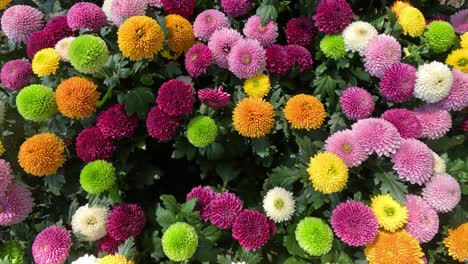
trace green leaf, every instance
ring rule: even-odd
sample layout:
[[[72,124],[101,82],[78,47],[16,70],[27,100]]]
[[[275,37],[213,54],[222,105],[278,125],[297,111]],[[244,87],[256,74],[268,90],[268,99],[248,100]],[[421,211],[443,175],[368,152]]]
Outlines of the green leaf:
[[[261,254],[260,254],[257,252],[250,251],[244,250],[246,249],[242,247],[238,252],[238,255],[240,255],[240,259],[246,263],[253,264],[257,264],[261,262],[262,258]]]
[[[181,206],[180,213],[183,215],[190,215],[188,214],[192,213],[197,201],[197,198],[192,198]]]
[[[50,191],[55,195],[60,195],[60,191],[62,187],[65,183],[66,181],[64,175],[60,174],[55,174],[45,177],[44,180],[45,184],[49,191]]]
[[[198,243],[199,241],[197,250],[192,258],[192,259],[197,260],[201,262],[207,262],[216,261],[217,257],[220,252],[220,250],[216,248],[214,244],[209,240],[201,236],[199,236]]]
[[[270,155],[270,148],[271,144],[268,139],[264,137],[265,138],[253,139],[252,140],[252,148],[253,152],[257,154],[259,157],[264,158]]]
[[[165,208],[175,213],[176,212],[178,212],[180,208],[180,206],[177,202],[176,198],[172,195],[161,195],[160,199],[161,199]]]
[[[265,184],[267,189],[269,189],[272,187],[278,186],[283,187],[287,187],[291,185],[303,177],[307,175],[306,174],[305,170],[297,168],[293,168],[282,166],[273,169],[272,172],[267,180]]]
[[[351,70],[352,74],[356,76],[359,79],[364,81],[368,81],[370,80],[370,76],[369,73],[368,73],[361,68],[357,67],[358,68],[351,68]]]
[[[277,8],[273,5],[269,4],[264,4],[262,3],[258,8],[256,12],[257,15],[260,16],[260,17],[262,21],[262,25],[266,25],[270,20],[276,21],[276,20],[278,16],[278,12]]]
[[[161,208],[163,207],[158,206],[158,207],[156,210],[156,220],[159,225],[165,229],[166,229],[171,225],[178,221],[177,220],[175,213],[167,209]]]
[[[163,251],[161,239],[159,236],[159,232],[157,231],[155,231],[152,236],[153,250],[151,256],[154,260],[158,262],[161,259],[165,257],[165,255]]]
[[[288,253],[292,255],[293,256],[298,256],[304,258],[308,258],[307,254],[305,252],[298,244],[295,238],[294,233],[293,231],[292,234],[289,234],[283,238],[283,246],[287,248]]]
[[[119,254],[124,256],[128,259],[133,259],[136,252],[135,246],[134,239],[135,238],[131,237],[128,239],[122,244],[118,247],[118,252]]]
[[[165,71],[169,78],[172,78],[182,74],[181,67],[180,63],[176,62],[169,62],[163,67],[165,67]]]
[[[203,229],[200,233],[207,239],[213,242],[217,241],[221,236],[222,234],[221,230],[217,228],[217,227],[213,225],[209,225],[209,226]]]
[[[438,152],[446,152],[452,148],[460,145],[464,144],[465,136],[463,135],[457,135],[459,136],[447,137],[449,136],[436,140],[431,140],[427,142],[428,145],[433,151]]]
[[[389,193],[392,197],[398,201],[403,204],[405,199],[405,195],[408,193],[407,186],[397,178],[395,174],[391,172],[384,172],[382,173],[378,173],[374,176],[376,176],[376,181],[380,183],[380,191],[384,194]]]
[[[128,115],[139,114],[137,115],[141,116],[145,114],[149,111],[150,106],[154,101],[154,96],[150,89],[146,87],[138,87],[131,90],[125,95],[124,99],[125,109]]]
[[[217,258],[217,263],[220,264],[232,264],[235,260],[230,257],[232,256],[224,255],[219,255]]]

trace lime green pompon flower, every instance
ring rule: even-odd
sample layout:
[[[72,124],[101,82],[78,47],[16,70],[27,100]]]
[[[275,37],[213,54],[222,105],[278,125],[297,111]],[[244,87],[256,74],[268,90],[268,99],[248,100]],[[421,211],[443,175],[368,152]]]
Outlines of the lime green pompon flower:
[[[3,242],[0,253],[0,260],[8,260],[7,263],[14,264],[23,264],[23,260],[24,252],[25,247],[18,241],[5,241],[7,242]]]
[[[218,134],[218,128],[214,120],[207,116],[198,116],[190,121],[187,130],[187,137],[190,143],[195,146],[201,148],[205,147],[214,142]]]
[[[162,239],[162,245],[164,253],[170,260],[175,261],[182,261],[190,259],[196,251],[198,246],[198,237],[195,229],[190,225],[181,221],[170,226],[164,233]]]
[[[108,190],[115,184],[116,180],[115,171],[115,167],[109,162],[102,160],[97,160],[87,164],[81,171],[80,176],[80,183],[82,188],[87,192],[93,194],[98,194],[104,191]]]
[[[100,38],[95,36],[89,35],[83,35],[76,38],[71,44],[69,49],[68,54],[70,58],[70,62],[74,68],[80,72],[90,74],[94,73],[100,69],[106,62],[109,56],[109,52],[105,42]]]
[[[431,50],[437,53],[442,53],[446,51],[451,48],[457,38],[454,30],[451,24],[447,22],[443,21],[435,21],[427,26],[427,30],[424,35],[429,46]]]
[[[325,56],[336,60],[344,57],[346,53],[344,41],[342,35],[337,34],[335,35],[326,35],[320,42],[320,47],[321,51],[325,54]]]
[[[16,98],[16,104],[18,111],[22,117],[26,119],[31,121],[40,122],[45,121],[54,116],[58,112],[57,107],[55,100],[55,96],[52,88],[42,85],[31,85],[24,88],[19,92]]]
[[[332,246],[333,237],[333,233],[331,229],[322,219],[313,217],[306,217],[298,223],[295,233],[295,237],[300,247],[306,252],[312,256],[320,256],[325,254],[329,252]]]

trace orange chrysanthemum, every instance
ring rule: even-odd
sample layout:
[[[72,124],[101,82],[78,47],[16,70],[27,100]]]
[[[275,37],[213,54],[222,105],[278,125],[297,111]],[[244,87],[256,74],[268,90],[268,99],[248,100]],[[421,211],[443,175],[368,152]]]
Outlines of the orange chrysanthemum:
[[[302,94],[297,95],[289,99],[284,110],[285,117],[290,124],[296,129],[305,129],[307,130],[316,129],[322,126],[323,123],[326,116],[324,105],[315,97],[310,95]]]
[[[409,263],[416,264],[424,264],[424,260],[422,258],[424,254],[417,240],[406,231],[403,229],[392,233],[384,231],[380,231],[376,239],[371,244],[367,245],[364,251],[369,264],[385,263],[400,264],[405,264]]]
[[[81,77],[73,77],[63,81],[57,88],[55,95],[56,102],[60,113],[69,118],[76,119],[83,119],[95,112],[97,103],[99,99],[99,94],[96,90],[98,86],[91,81]]]
[[[42,133],[31,137],[24,142],[21,146],[18,155],[18,160],[20,165],[24,170],[26,172],[35,176],[46,176],[54,174],[64,163],[66,159],[65,152],[65,145],[58,137],[50,133]]]
[[[468,260],[468,223],[464,223],[454,230],[449,230],[448,235],[443,241],[444,245],[448,248],[448,253],[452,258],[461,262]]]
[[[274,106],[260,98],[256,97],[251,98],[245,98],[238,103],[234,110],[233,115],[233,121],[235,130],[239,132],[243,136],[251,138],[258,138],[262,137],[266,135],[270,132],[274,125]]]
[[[392,12],[394,13],[396,17],[399,17],[400,12],[406,7],[411,7],[412,5],[408,1],[404,0],[402,1],[395,1],[391,8]]]
[[[166,27],[168,31],[168,45],[170,49],[176,53],[183,53],[188,51],[195,43],[195,39],[193,34],[193,30],[192,26],[188,20],[178,15],[173,14],[166,16]]]

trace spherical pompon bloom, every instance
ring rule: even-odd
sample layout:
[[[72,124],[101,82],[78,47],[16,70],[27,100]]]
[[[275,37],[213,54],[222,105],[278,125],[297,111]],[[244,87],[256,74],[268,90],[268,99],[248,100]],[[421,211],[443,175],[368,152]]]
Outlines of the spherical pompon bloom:
[[[427,43],[429,45],[430,49],[437,53],[442,53],[448,50],[452,47],[456,40],[456,35],[454,29],[448,22],[442,21],[435,21],[427,26],[427,30],[424,35]]]
[[[43,27],[43,14],[39,10],[27,5],[14,5],[7,9],[3,14],[1,18],[1,26],[2,30],[6,36],[10,39],[15,42],[21,42],[26,43],[31,33],[38,31]]]
[[[341,158],[349,168],[356,167],[360,165],[364,161],[368,158],[368,155],[364,148],[352,130],[344,130],[336,132],[327,139],[325,143],[325,150],[335,154]]]
[[[436,211],[420,197],[415,195],[406,195],[406,199],[405,204],[407,208],[408,212],[408,222],[406,228],[407,231],[421,243],[426,243],[432,240],[438,231],[439,225],[439,219]]]
[[[365,50],[367,47],[369,40],[378,35],[378,33],[374,26],[369,23],[361,21],[357,21],[348,25],[344,30],[342,34],[346,50],[350,51],[357,52],[361,55],[363,55]]]
[[[289,57],[287,51],[285,47],[277,44],[272,44],[265,49],[266,53],[265,52],[266,60],[266,68],[268,72],[273,73],[279,76],[283,76],[287,74],[290,70],[293,62]]]
[[[348,26],[351,21],[355,16],[348,2],[344,0],[321,0],[316,8],[315,14],[313,17],[315,24],[320,31],[326,34],[336,34],[340,33]]]
[[[113,255],[108,255],[104,257],[97,260],[96,264],[134,264],[134,262],[130,260],[128,260],[125,256],[117,254]]]
[[[211,37],[214,32],[223,28],[229,27],[229,21],[225,14],[215,9],[208,9],[198,14],[193,24],[193,28],[194,36],[199,39],[203,41],[208,41]]]
[[[400,146],[401,142],[401,137],[396,127],[389,122],[383,119],[377,118],[369,118],[367,119],[362,119],[353,124],[352,128],[356,136],[363,146],[369,155],[375,152],[379,156],[386,156],[388,157],[395,153]]]
[[[393,168],[398,174],[399,178],[414,184],[422,185],[424,183],[433,175],[434,161],[431,149],[422,142],[415,139],[402,139],[400,147],[390,160],[394,163]]]
[[[376,77],[381,78],[388,69],[390,69],[393,64],[400,62],[401,58],[401,45],[393,36],[382,34],[374,37],[375,38],[370,39],[367,48],[365,49],[364,56],[365,67],[369,74]]]
[[[210,186],[199,186],[195,187],[188,193],[186,197],[186,201],[187,201],[193,198],[197,198],[196,204],[194,210],[200,211],[200,215],[205,222],[209,220],[210,214],[209,208],[208,206],[209,204],[217,195],[211,188]]]
[[[142,60],[143,58],[152,59],[155,54],[161,50],[163,46],[164,36],[162,30],[157,21],[150,17],[144,16],[135,16],[126,20],[118,29],[118,45],[124,56],[129,58],[134,61]]]
[[[203,44],[196,44],[191,47],[188,51],[185,56],[185,67],[187,71],[191,77],[197,77],[203,74],[205,74],[208,67],[212,64],[213,58],[211,50],[207,46]]]
[[[158,107],[166,113],[171,116],[180,116],[188,114],[192,112],[195,99],[193,88],[188,84],[184,82],[179,80],[174,79],[166,82],[160,87],[158,91],[158,95],[156,100]]]
[[[110,138],[108,138],[102,133],[98,127],[93,127],[82,130],[76,139],[76,151],[79,158],[85,162],[90,162],[101,159],[106,160],[112,158],[113,152],[115,148]]]
[[[221,0],[221,5],[225,13],[232,17],[238,17],[242,16],[246,14],[250,11],[253,6],[253,3],[249,0]]]
[[[242,202],[239,197],[232,193],[225,192],[214,197],[208,205],[209,218],[211,223],[221,229],[230,229],[232,226],[237,216],[242,212],[243,208]]]
[[[46,48],[50,48],[54,47],[55,43],[55,41],[53,37],[48,31],[44,30],[40,30],[40,31],[33,32],[28,39],[26,47],[26,51],[28,58],[32,60],[33,59],[35,54],[39,51]]]
[[[284,109],[284,114],[286,119],[291,125],[294,129],[304,129],[308,130],[320,128],[325,120],[326,114],[324,106],[317,98],[311,95],[299,94],[292,97],[288,100]]]
[[[99,94],[96,90],[98,86],[88,79],[80,77],[72,77],[61,82],[56,89],[55,98],[60,113],[69,118],[74,119],[83,119],[95,112],[99,98]]]
[[[20,165],[24,170],[26,172],[32,175],[41,177],[44,176],[48,176],[54,174],[64,164],[66,159],[64,142],[52,133],[41,133],[28,138],[21,146],[18,155],[18,161]]]
[[[202,89],[198,91],[198,97],[201,102],[207,106],[214,109],[220,109],[226,107],[229,103],[231,96],[229,93],[223,91],[223,86],[221,86],[217,88],[219,89],[212,89],[208,88]]]
[[[196,4],[196,0],[161,0],[162,7],[163,7],[165,11],[169,14],[174,14],[179,15],[183,17],[188,18],[192,15]]]
[[[399,0],[394,2],[391,8],[392,11],[398,19],[398,17],[402,10],[406,7],[410,7],[412,6],[411,3],[408,2],[408,0]]]
[[[413,37],[417,37],[421,35],[426,27],[426,22],[423,14],[416,8],[409,6],[404,8],[403,8],[399,14],[398,18],[398,22],[399,22],[403,30],[404,34]]]
[[[195,38],[194,38],[192,26],[188,20],[178,15],[167,15],[166,18],[166,27],[168,31],[168,46],[173,52],[178,53],[184,53],[188,51],[195,43]]]
[[[297,45],[288,45],[285,47],[287,55],[289,58],[291,67],[295,65],[299,66],[299,70],[301,73],[310,68],[313,64],[312,56],[311,55],[309,51],[305,48],[301,46]]]
[[[359,201],[347,201],[339,204],[333,211],[331,217],[331,224],[334,232],[342,241],[351,246],[363,246],[372,242],[373,242],[377,235],[379,226],[378,225],[377,219],[370,207]]]
[[[13,60],[9,61],[2,66],[0,74],[0,80],[3,85],[7,88],[12,91],[18,91],[29,84],[30,80],[32,76],[32,68],[31,64],[27,61],[23,59]]]
[[[88,241],[95,241],[102,238],[107,234],[106,227],[106,222],[108,214],[108,208],[103,206],[97,206],[91,207],[87,204],[82,206],[77,209],[72,217],[71,223],[72,229],[75,234],[79,234],[83,236]]]
[[[118,247],[125,241],[118,241],[113,238],[108,234],[99,240],[98,241],[97,245],[97,249],[99,253],[104,252],[111,254],[113,254],[117,252],[118,251]]]
[[[262,47],[258,41],[251,39],[244,39],[238,41],[232,48],[228,56],[228,60],[229,70],[240,79],[247,79],[255,76],[262,72],[266,65],[266,50]]]
[[[71,44],[75,39],[75,37],[68,37],[58,41],[54,48],[57,52],[59,55],[61,60],[67,62],[71,61],[70,60],[69,55],[69,49]]]
[[[468,73],[468,48],[465,48],[461,49],[453,50],[446,59],[445,63],[451,66],[455,69],[460,70],[465,73]]]
[[[296,240],[301,248],[311,256],[319,256],[324,255],[329,252],[332,246],[333,238],[333,234],[332,230],[322,219],[313,217],[306,217],[300,221],[297,225],[295,232],[295,236]]]
[[[398,264],[405,264],[409,263],[416,264],[423,264],[425,263],[423,259],[424,254],[417,240],[409,233],[405,230],[401,230],[394,232],[390,232],[380,231],[373,243],[366,246],[364,251],[367,260],[369,264],[387,263]]]
[[[403,227],[403,225],[407,223],[408,215],[407,207],[400,205],[396,200],[395,201],[389,193],[384,195],[377,195],[371,199],[371,206],[372,210],[376,216],[379,224],[382,228],[388,231],[393,232]]]
[[[371,116],[375,106],[372,96],[369,92],[362,88],[356,87],[349,87],[344,90],[340,99],[340,104],[344,113],[348,119],[353,120],[362,119]]]
[[[115,168],[112,163],[102,160],[95,160],[85,165],[81,171],[80,176],[80,183],[82,188],[87,192],[91,194],[98,194],[105,191],[110,189],[114,185],[116,181]]]
[[[246,22],[243,29],[243,32],[246,37],[259,41],[262,46],[267,47],[270,45],[275,43],[278,36],[279,36],[277,23],[274,21],[270,21],[263,26],[260,16],[256,15],[252,15]]]
[[[265,196],[263,200],[263,208],[267,216],[276,223],[280,223],[282,222],[289,221],[292,217],[294,213],[295,209],[295,199],[294,201],[293,193],[288,191],[283,188],[279,187],[274,188],[269,190]]]
[[[178,222],[171,225],[164,233],[162,237],[162,245],[164,253],[170,260],[175,261],[182,261],[190,259],[195,253],[198,247],[198,236],[195,228],[188,224],[183,222]]]
[[[119,26],[128,18],[135,16],[144,16],[146,11],[147,5],[147,0],[134,0],[130,1],[126,0],[112,0],[110,14],[111,12],[111,19],[113,23]]]
[[[233,236],[246,250],[257,249],[261,248],[271,237],[273,235],[272,228],[270,222],[265,215],[257,211],[253,210],[244,210],[236,217],[233,225],[232,234]]]
[[[115,104],[100,113],[97,119],[96,125],[100,129],[104,136],[119,140],[130,137],[134,132],[138,125],[138,118],[136,115],[128,116],[125,110],[125,106],[122,104]]]
[[[465,33],[461,35],[460,38],[460,44],[461,48],[468,49],[468,33]]]
[[[39,51],[35,54],[33,59],[32,62],[32,69],[34,73],[40,77],[55,74],[59,66],[60,57],[56,50],[52,48],[46,48]]]
[[[269,92],[271,88],[270,80],[268,75],[263,74],[259,74],[259,75],[253,77],[246,80],[245,80],[243,88],[244,88],[244,92],[250,97],[257,97],[262,98],[266,96]]]
[[[462,34],[468,32],[468,23],[467,19],[468,15],[468,11],[467,9],[463,9],[450,16],[450,22],[451,24],[454,28],[457,33]]]
[[[453,81],[453,76],[448,66],[440,62],[434,61],[421,65],[418,69],[416,75],[417,76],[414,94],[415,97],[430,103],[438,102],[449,95]]]
[[[218,133],[218,127],[215,121],[211,117],[205,116],[199,116],[192,119],[188,125],[187,130],[187,137],[190,143],[196,147],[203,148],[209,145],[216,140]]]
[[[403,102],[410,99],[413,95],[416,82],[416,69],[412,66],[407,64],[401,63],[396,63],[387,70],[381,78],[379,86],[382,96],[391,101],[398,102]]]
[[[74,31],[82,29],[87,29],[97,31],[102,27],[107,24],[107,19],[106,15],[102,9],[94,3],[84,2],[78,2],[72,6],[69,10],[67,14],[67,22],[69,27]]]
[[[71,264],[96,264],[97,259],[98,260],[95,256],[86,254],[73,261]]]
[[[103,39],[95,36],[89,35],[82,35],[73,40],[70,46],[68,53],[70,60],[70,62],[75,69],[82,73],[90,74],[94,73],[100,69],[106,62],[109,56],[109,52],[106,44]]]
[[[49,226],[40,232],[36,237],[33,243],[32,248],[32,254],[36,264],[59,264],[64,262],[68,258],[70,250],[72,243],[71,235],[69,231],[62,227],[58,226]]]
[[[453,78],[453,83],[449,94],[447,97],[436,103],[436,105],[448,111],[459,111],[463,109],[468,106],[468,74],[462,72],[458,70],[452,70]],[[468,56],[467,59],[468,62]]]
[[[431,105],[426,106],[421,108],[416,109],[414,112],[421,125],[422,129],[421,138],[437,139],[442,137],[452,128],[452,121],[451,116],[449,112]]]
[[[2,249],[0,249],[0,258],[8,263],[19,264],[24,263],[25,247],[23,243],[23,241],[15,240],[10,240],[8,241],[3,241],[2,245]]]
[[[415,113],[409,110],[401,108],[394,108],[386,111],[382,114],[381,118],[389,122],[395,126],[400,134],[401,137],[406,139],[411,138],[420,138],[423,129],[420,122]]]
[[[229,68],[228,57],[233,47],[239,40],[244,39],[239,32],[233,29],[228,28],[224,28],[214,32],[211,37],[209,43],[208,41],[208,46],[213,54],[213,58],[217,65],[222,68]]]
[[[31,192],[25,187],[16,183],[12,183],[6,188],[5,192],[0,195],[0,226],[9,226],[17,224],[23,222],[28,216],[31,212],[34,204],[31,196]]]
[[[233,122],[235,130],[239,132],[239,134],[245,137],[252,138],[259,138],[263,137],[269,133],[273,127],[275,123],[274,116],[275,115],[273,105],[267,102],[262,99],[257,97],[251,98],[245,98],[240,101],[235,108],[233,112]]]
[[[167,114],[158,107],[160,106],[155,106],[157,107],[152,108],[149,113],[146,120],[146,125],[148,134],[153,138],[160,140],[171,140],[176,131],[179,125],[179,117],[174,117]]]
[[[337,155],[333,153],[329,152],[321,152],[312,157],[311,158],[307,170],[311,182],[315,190],[325,194],[329,194],[341,191],[345,186],[348,180],[348,168],[342,159]]]
[[[428,183],[427,183],[422,192],[423,197],[429,205],[430,205],[438,212],[445,213],[450,211],[460,202],[461,198],[461,188],[459,184],[455,178],[446,173],[442,173],[440,174],[435,174]]]
[[[66,16],[56,16],[49,20],[43,30],[49,33],[53,40],[53,44],[55,45],[59,40],[69,37],[73,37],[74,33],[73,31],[68,25]]]
[[[146,222],[145,214],[142,208],[137,204],[133,204],[125,203],[117,206],[112,209],[108,216],[107,221],[107,233],[112,237],[118,241],[124,241],[128,238],[138,236],[141,232]]]
[[[298,17],[290,19],[287,23],[285,32],[286,36],[288,45],[297,45],[301,46],[306,47],[310,46],[313,42],[314,39],[317,32],[316,27],[315,29],[314,23],[310,18],[306,17]]]
[[[7,189],[7,187],[11,184],[12,180],[12,172],[11,167],[9,162],[3,159],[0,159],[0,196],[4,194]]]
[[[443,241],[444,245],[448,250],[448,254],[454,259],[460,262],[465,262],[468,258],[468,247],[466,246],[468,243],[468,223],[464,223],[458,227],[454,230],[449,229],[447,237]]]
[[[327,57],[336,60],[344,57],[346,54],[345,46],[343,36],[340,34],[337,34],[333,35],[328,35],[324,36],[322,40],[320,42],[320,49],[324,54]]]

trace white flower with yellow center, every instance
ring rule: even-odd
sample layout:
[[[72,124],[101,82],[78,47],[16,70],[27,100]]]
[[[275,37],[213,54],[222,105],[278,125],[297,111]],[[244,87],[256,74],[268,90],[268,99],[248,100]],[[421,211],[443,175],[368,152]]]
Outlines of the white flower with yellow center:
[[[429,103],[434,103],[439,101],[443,99],[449,95],[452,86],[453,80],[452,72],[448,66],[440,62],[434,61],[421,65],[418,69],[416,75],[417,78],[414,92],[414,96],[420,99]]]
[[[98,240],[103,237],[107,234],[106,229],[106,222],[108,214],[108,210],[106,207],[102,206],[89,207],[88,205],[84,205],[77,209],[77,210],[73,216],[71,222],[73,233],[81,235],[88,241],[94,241]]]
[[[267,216],[276,223],[278,223],[290,220],[295,210],[295,202],[293,197],[293,193],[290,192],[280,187],[275,187],[267,192],[267,193],[263,200],[263,207],[265,211]]]
[[[346,50],[355,52],[359,52],[362,56],[368,44],[369,40],[378,35],[378,33],[374,26],[369,23],[361,21],[357,21],[350,24],[346,27],[342,33],[345,45]]]
[[[441,173],[445,173],[446,171],[446,166],[445,162],[437,153],[433,152],[432,152],[434,160],[434,167],[433,171],[438,174]]]

